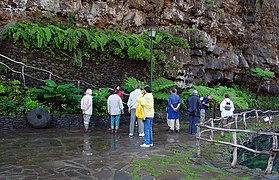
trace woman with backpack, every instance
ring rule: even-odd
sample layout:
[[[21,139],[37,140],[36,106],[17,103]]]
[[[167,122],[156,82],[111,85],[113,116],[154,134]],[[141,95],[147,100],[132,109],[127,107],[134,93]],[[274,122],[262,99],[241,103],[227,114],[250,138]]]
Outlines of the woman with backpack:
[[[230,98],[229,94],[225,94],[224,96],[224,100],[221,102],[220,107],[221,117],[232,116],[235,109],[234,107],[234,103],[230,100]]]

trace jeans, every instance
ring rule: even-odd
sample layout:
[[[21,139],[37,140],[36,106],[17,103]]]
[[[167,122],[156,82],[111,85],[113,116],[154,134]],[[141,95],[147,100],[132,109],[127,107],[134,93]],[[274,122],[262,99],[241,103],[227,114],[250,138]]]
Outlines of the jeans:
[[[138,122],[138,132],[139,134],[143,133],[143,124],[142,120],[136,117],[135,112],[136,114],[136,109],[131,109],[130,112],[131,113],[130,120],[129,132],[132,134],[134,134],[134,129],[136,118]]]
[[[195,116],[189,116],[190,120],[189,129],[189,134],[196,134],[197,132],[197,128],[196,124],[198,123],[199,117]]]
[[[153,131],[152,128],[153,118],[146,118],[144,121],[144,144],[148,145],[153,144],[153,134],[152,136]]]
[[[115,129],[118,129],[119,128],[120,118],[120,114],[118,115],[113,115],[109,116],[111,117],[111,129],[114,129],[114,123],[115,125]]]

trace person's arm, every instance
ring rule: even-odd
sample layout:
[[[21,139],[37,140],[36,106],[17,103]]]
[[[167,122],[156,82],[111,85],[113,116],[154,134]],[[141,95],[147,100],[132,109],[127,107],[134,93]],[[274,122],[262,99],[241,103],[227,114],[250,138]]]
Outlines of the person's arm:
[[[171,102],[171,100],[169,99],[168,104],[174,111],[175,108]]]
[[[110,96],[107,101],[107,104],[108,114],[110,114]]]
[[[124,108],[122,99],[120,97],[120,102],[119,106],[120,104],[121,113],[124,114]]]
[[[207,98],[207,101],[202,101],[202,104],[208,107],[209,107],[209,100]]]
[[[223,100],[220,104],[220,112],[224,111],[223,110],[223,105],[224,101]]]
[[[129,98],[127,103],[128,109],[129,113],[130,112],[131,104],[131,94],[130,92]]]
[[[230,101],[232,107],[231,111],[234,112],[235,109],[233,101]]]

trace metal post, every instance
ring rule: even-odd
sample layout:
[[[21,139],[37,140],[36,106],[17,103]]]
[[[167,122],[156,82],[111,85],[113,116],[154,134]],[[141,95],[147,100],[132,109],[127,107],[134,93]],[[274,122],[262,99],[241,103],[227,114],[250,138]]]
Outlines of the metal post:
[[[150,88],[152,91],[152,63],[153,49],[153,37],[150,37]]]

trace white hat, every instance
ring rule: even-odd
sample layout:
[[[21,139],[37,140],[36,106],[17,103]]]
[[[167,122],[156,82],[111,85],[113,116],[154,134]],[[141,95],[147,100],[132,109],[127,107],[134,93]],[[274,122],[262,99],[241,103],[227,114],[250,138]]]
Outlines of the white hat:
[[[197,90],[193,90],[192,94],[194,95],[198,95],[198,91]]]
[[[91,89],[87,89],[85,94],[93,95],[92,94],[92,90]]]

